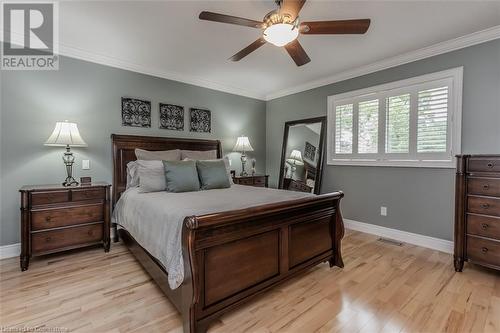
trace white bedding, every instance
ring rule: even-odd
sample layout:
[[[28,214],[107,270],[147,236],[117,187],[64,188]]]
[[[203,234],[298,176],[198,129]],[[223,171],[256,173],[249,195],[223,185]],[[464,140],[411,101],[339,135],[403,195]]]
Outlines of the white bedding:
[[[181,248],[181,241],[182,223],[186,216],[207,214],[251,207],[266,204],[312,196],[313,194],[238,185],[233,185],[229,188],[209,190],[195,192],[175,193],[163,192],[140,193],[137,187],[126,190],[121,196],[115,207],[114,214],[115,222],[124,227],[135,239],[138,243],[163,264],[168,273],[169,286],[173,289],[179,287],[184,278],[184,271]]]

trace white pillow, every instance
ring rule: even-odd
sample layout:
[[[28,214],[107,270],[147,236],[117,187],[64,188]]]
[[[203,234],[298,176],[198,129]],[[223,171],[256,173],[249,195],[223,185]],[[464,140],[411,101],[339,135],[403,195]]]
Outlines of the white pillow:
[[[126,189],[128,189],[132,187],[137,187],[139,184],[139,180],[138,169],[136,161],[132,161],[127,164],[127,178]]]
[[[215,150],[203,151],[181,150],[181,159],[183,160],[187,159],[194,160],[212,160],[217,159],[217,151]]]
[[[136,158],[139,160],[158,160],[177,161],[181,160],[181,152],[179,149],[162,151],[150,151],[136,148],[135,151]]]
[[[139,191],[143,193],[153,192],[157,192],[166,190],[166,181],[164,168],[162,160],[136,160],[137,168],[139,188]]]

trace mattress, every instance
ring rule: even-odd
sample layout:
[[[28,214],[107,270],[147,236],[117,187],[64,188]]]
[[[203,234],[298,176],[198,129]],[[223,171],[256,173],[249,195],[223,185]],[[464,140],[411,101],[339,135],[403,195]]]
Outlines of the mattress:
[[[298,192],[238,185],[233,185],[229,188],[193,192],[175,193],[163,192],[142,193],[135,187],[125,191],[116,205],[113,216],[116,223],[127,230],[143,248],[160,261],[168,273],[168,280],[170,288],[175,289],[182,284],[184,277],[184,270],[181,245],[181,237],[183,220],[187,216],[208,214],[247,208],[261,205],[303,198],[314,195],[309,193]]]

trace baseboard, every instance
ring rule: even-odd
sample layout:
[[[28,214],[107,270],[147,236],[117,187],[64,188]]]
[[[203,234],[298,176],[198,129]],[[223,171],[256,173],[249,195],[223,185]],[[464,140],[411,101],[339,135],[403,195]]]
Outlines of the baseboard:
[[[11,244],[3,246],[0,246],[0,260],[19,256],[21,252],[21,244],[19,243],[14,243],[16,244]]]
[[[360,222],[348,219],[344,219],[345,228],[388,238],[393,239],[398,241],[432,249],[451,254],[453,253],[453,242],[451,241],[441,239],[432,237],[389,228],[367,223]]]
[[[0,260],[19,256],[21,252],[21,243],[14,243],[16,244],[11,244],[3,246],[0,246]],[[110,234],[111,239],[113,239],[114,235],[114,231],[111,227]]]

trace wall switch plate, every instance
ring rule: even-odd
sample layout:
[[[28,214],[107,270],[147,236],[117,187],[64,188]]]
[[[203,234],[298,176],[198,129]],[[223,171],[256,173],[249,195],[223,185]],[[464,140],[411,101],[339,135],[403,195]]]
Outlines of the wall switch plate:
[[[82,160],[82,169],[85,170],[89,170],[90,168],[90,160]]]
[[[380,215],[383,216],[387,216],[387,207],[383,206],[381,206],[380,209]]]

